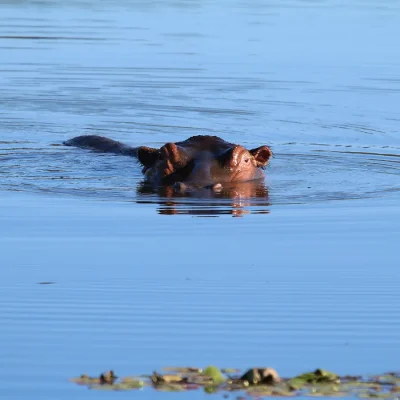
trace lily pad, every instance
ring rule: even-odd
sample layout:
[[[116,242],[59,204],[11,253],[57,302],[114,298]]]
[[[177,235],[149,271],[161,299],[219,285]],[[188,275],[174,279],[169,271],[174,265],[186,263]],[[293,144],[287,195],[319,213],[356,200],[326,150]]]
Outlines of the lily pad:
[[[286,385],[274,386],[268,385],[262,384],[264,385],[253,385],[249,387],[246,391],[247,394],[253,397],[268,397],[272,396],[285,397],[292,397],[296,395],[296,394],[288,389]]]
[[[236,368],[222,368],[221,371],[224,374],[232,374],[239,373],[240,371],[240,369]]]
[[[162,385],[156,385],[155,388],[156,390],[166,392],[181,392],[186,390],[185,387],[179,384],[164,384]]]
[[[300,375],[288,380],[288,384],[293,390],[297,390],[308,384],[331,383],[339,383],[340,379],[338,375],[334,373],[321,369],[317,369],[313,372],[310,372]]]
[[[163,384],[176,383],[180,383],[184,380],[180,374],[172,375],[163,375],[159,374],[155,371],[154,370],[152,377],[151,375],[151,380],[152,380],[154,384]]]
[[[366,392],[359,394],[358,398],[373,398],[390,399],[395,398],[397,397],[392,394],[394,393],[382,392],[375,392],[371,391],[373,392]]]
[[[70,379],[71,381],[81,385],[100,385],[113,384],[117,378],[112,370],[103,373],[98,377],[91,377],[85,374],[83,374],[79,377]]]
[[[225,379],[220,369],[214,366],[209,366],[205,368],[203,372],[203,375],[208,377],[212,379],[212,381],[216,384],[220,384],[224,382],[226,380]]]
[[[143,387],[144,387],[145,384],[143,380],[132,377],[124,377],[123,379],[122,377],[120,384],[123,385],[128,388],[135,389],[139,389]]]
[[[99,378],[97,377],[91,377],[86,374],[83,374],[78,377],[70,378],[70,381],[75,383],[79,385],[84,385],[99,384],[100,382]]]
[[[169,366],[171,367],[163,367],[163,370],[167,371],[180,373],[185,374],[190,374],[195,373],[193,374],[202,373],[202,368],[192,367],[173,367]]]

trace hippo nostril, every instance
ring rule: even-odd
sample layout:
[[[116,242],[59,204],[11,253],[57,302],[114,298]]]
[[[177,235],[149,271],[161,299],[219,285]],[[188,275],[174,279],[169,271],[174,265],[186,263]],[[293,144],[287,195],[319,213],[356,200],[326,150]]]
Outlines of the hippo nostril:
[[[222,191],[223,187],[222,186],[220,183],[217,183],[213,185],[212,184],[211,188],[214,192],[218,192]]]

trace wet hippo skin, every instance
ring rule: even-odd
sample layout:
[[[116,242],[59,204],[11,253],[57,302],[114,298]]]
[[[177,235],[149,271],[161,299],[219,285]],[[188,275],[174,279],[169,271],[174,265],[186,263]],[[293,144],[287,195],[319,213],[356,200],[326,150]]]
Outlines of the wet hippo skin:
[[[99,151],[125,155],[135,157],[143,167],[142,171],[147,181],[157,185],[174,185],[175,189],[180,191],[185,190],[189,187],[209,187],[217,191],[222,189],[224,185],[237,182],[244,182],[263,179],[264,175],[263,169],[268,163],[272,155],[270,148],[265,145],[249,150],[240,145],[230,143],[216,136],[194,136],[180,142],[172,143],[167,143],[160,148],[153,148],[144,146],[132,147],[117,141],[97,135],[85,135],[76,137],[64,142],[65,145],[92,149]]]

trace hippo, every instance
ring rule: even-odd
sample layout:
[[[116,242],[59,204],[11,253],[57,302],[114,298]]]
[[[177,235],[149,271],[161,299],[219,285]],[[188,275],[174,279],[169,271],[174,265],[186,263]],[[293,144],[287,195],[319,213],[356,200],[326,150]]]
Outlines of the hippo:
[[[240,145],[228,142],[217,136],[198,135],[176,143],[170,142],[159,148],[154,148],[145,146],[135,147],[101,136],[93,135],[82,135],[63,142],[65,145],[91,149],[103,152],[125,155],[136,158],[143,167],[142,171],[147,182],[159,186],[172,185],[176,191],[184,191],[191,187],[211,188],[215,191],[219,191],[225,186],[233,183],[260,180],[264,178],[264,170],[272,155],[271,149],[265,145],[249,150]]]

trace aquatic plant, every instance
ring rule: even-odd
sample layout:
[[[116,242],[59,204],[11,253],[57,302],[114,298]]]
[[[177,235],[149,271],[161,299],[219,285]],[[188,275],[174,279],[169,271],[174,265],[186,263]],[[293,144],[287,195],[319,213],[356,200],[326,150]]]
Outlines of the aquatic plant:
[[[252,368],[241,374],[239,369],[231,368],[220,369],[215,366],[209,366],[204,369],[195,367],[167,367],[163,369],[169,374],[162,374],[154,371],[152,375],[130,376],[119,378],[111,370],[101,374],[97,377],[91,377],[85,374],[70,380],[74,383],[98,390],[136,390],[146,388],[161,391],[185,391],[202,389],[207,393],[222,393],[227,398],[231,392],[252,398],[283,396],[287,397],[302,396],[320,396],[329,397],[352,396],[363,398],[377,398],[398,399],[400,391],[400,372],[389,372],[384,374],[365,377],[361,376],[341,376],[323,369],[318,369],[288,378],[281,378],[274,368]]]

